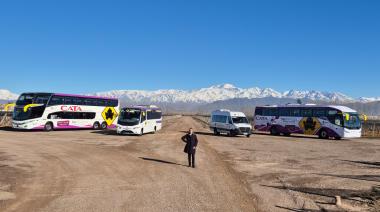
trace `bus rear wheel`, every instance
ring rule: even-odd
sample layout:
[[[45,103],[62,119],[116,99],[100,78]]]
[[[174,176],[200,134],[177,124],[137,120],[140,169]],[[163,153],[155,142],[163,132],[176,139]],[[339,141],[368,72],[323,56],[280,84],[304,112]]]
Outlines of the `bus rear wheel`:
[[[44,127],[44,130],[48,132],[48,131],[52,131],[53,129],[53,124],[51,122],[47,122]]]
[[[102,122],[101,127],[101,129],[107,129],[107,123],[106,122]]]
[[[326,130],[321,130],[319,134],[319,138],[322,139],[328,139],[329,138],[328,133]]]
[[[270,134],[275,136],[279,135],[279,134],[276,127],[272,127],[270,130]]]
[[[99,122],[95,122],[93,125],[93,129],[95,130],[99,130],[100,129],[100,125]]]

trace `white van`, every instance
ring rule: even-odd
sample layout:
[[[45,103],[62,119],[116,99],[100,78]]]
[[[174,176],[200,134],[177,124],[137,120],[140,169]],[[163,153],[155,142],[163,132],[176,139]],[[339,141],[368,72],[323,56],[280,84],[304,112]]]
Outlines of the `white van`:
[[[215,133],[213,134],[218,135],[221,133],[228,133],[226,134],[232,136],[239,135],[244,135],[248,137],[252,134],[252,127],[248,120],[243,112],[235,112],[223,109],[220,110],[212,111],[211,116],[210,129]]]

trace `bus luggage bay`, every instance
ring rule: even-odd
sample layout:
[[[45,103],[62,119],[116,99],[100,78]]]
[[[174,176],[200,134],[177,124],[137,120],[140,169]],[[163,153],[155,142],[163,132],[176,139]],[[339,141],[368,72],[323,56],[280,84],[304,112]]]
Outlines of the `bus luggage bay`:
[[[337,139],[346,138],[356,138],[361,137],[361,121],[358,113],[354,110],[345,106],[328,106],[306,105],[287,105],[283,106],[272,106],[256,107],[254,118],[254,128],[258,131],[265,131],[269,132],[273,135],[277,135],[281,134],[285,135],[289,135],[293,133],[300,134],[316,135],[324,139],[333,138]]]
[[[13,128],[20,129],[43,129],[47,131],[55,129],[91,128],[95,129],[116,128],[114,123],[118,115],[118,99],[102,97],[65,94],[55,93],[22,93],[16,102],[13,115]]]

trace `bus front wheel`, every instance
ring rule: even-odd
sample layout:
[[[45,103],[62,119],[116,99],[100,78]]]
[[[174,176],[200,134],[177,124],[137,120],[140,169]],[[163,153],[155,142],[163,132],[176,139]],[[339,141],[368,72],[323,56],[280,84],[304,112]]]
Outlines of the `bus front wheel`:
[[[139,136],[142,136],[143,134],[143,129],[141,129]]]
[[[53,129],[53,124],[51,122],[47,122],[44,127],[44,130],[47,131],[52,131]]]
[[[324,139],[328,139],[329,138],[328,133],[326,130],[321,130],[319,134],[319,138]]]

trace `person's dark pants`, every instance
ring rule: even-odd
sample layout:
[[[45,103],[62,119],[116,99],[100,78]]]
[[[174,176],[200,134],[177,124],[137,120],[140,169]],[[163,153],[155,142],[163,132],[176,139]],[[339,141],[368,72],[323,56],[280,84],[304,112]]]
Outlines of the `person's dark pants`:
[[[191,167],[195,168],[195,153],[188,153],[188,159],[189,167],[193,166]]]

